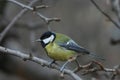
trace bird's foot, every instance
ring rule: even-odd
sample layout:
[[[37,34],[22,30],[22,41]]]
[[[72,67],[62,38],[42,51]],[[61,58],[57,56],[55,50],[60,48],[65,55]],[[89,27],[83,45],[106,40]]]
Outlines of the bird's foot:
[[[64,71],[62,71],[60,75],[60,79],[61,77],[63,80],[64,76]]]
[[[50,61],[48,67],[51,67],[53,63],[54,64],[58,65],[55,61],[54,59],[51,63]]]

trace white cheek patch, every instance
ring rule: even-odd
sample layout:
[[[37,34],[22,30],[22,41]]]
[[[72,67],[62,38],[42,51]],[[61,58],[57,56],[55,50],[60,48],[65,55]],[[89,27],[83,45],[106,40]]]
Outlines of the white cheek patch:
[[[54,35],[51,35],[51,36],[43,40],[44,43],[46,44],[53,41],[54,39]]]

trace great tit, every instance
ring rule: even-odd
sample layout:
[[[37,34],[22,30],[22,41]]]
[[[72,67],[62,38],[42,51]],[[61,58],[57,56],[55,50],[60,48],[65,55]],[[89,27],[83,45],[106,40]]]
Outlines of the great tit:
[[[95,54],[90,52],[84,48],[80,46],[73,40],[69,37],[65,35],[60,33],[56,33],[51,31],[46,31],[48,32],[43,33],[40,38],[41,39],[39,39],[35,41],[41,42],[42,47],[44,48],[48,56],[53,59],[53,62],[58,61],[68,61],[61,67],[60,71],[64,71],[63,70],[67,63],[71,61],[76,59],[76,57],[83,54],[83,55],[87,54],[96,58],[96,57],[102,59],[104,59]]]

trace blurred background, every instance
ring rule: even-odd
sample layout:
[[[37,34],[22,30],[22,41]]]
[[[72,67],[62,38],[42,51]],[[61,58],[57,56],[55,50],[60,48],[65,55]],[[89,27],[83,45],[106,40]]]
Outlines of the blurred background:
[[[115,39],[116,40],[120,39],[120,30],[114,26],[112,22],[111,22],[102,14],[96,8],[90,1],[91,0],[39,0],[38,2],[34,4],[34,6],[38,6],[42,4],[48,5],[50,7],[43,9],[39,9],[40,13],[47,17],[57,17],[61,19],[61,21],[59,22],[52,22],[49,25],[53,31],[65,34],[69,36],[79,44],[84,47],[93,52],[102,56],[107,60],[103,61],[100,61],[105,67],[112,68],[115,66],[120,64],[120,46],[119,44],[113,45],[115,44],[111,44],[111,39]],[[48,30],[48,28],[45,22],[38,16],[31,11],[27,11],[26,13],[22,15],[19,20],[18,19],[12,28],[11,28],[0,44],[8,48],[21,51],[25,53],[34,53],[33,55],[46,60],[48,61],[52,61],[46,54],[42,47],[41,47],[40,43],[34,42],[32,41],[34,41],[40,37],[42,33]],[[12,56],[4,54],[0,54],[0,80],[62,80],[59,76],[61,72],[55,71],[57,70],[46,68],[48,67],[43,67],[40,65],[30,61],[23,61],[22,59]],[[6,0],[0,0],[0,32],[2,32],[11,21],[23,8],[17,5]],[[110,4],[106,2],[108,0],[96,0],[96,2],[101,8],[103,10],[110,15],[114,19],[118,19],[115,17],[115,13],[111,10]],[[83,76],[80,72],[76,73],[83,78],[85,80],[96,80],[94,77],[99,77],[94,74],[88,74]],[[84,56],[79,58],[80,65],[81,64],[85,64],[91,61],[88,56]],[[32,1],[33,0],[16,0],[26,5]],[[66,68],[73,69],[75,68],[76,64],[72,63]],[[70,76],[65,76],[65,80],[73,80]],[[98,79],[97,80],[102,80],[104,79],[108,80],[103,76]],[[58,62],[59,65],[62,66],[63,62]]]

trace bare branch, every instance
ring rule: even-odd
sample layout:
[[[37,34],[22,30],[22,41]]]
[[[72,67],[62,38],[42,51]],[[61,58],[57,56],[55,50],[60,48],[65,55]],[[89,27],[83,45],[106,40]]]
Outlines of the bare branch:
[[[60,19],[58,18],[48,18],[42,15],[41,13],[37,12],[36,13],[40,18],[41,16],[41,20],[42,19],[48,24],[53,21],[60,21]]]
[[[18,13],[8,25],[7,27],[6,25],[6,27],[2,32],[0,35],[0,43],[9,30],[20,17],[29,9],[26,8],[22,10],[21,9],[20,13]],[[30,6],[34,4],[37,0],[33,0],[29,5]],[[8,0],[11,1],[15,1],[13,0]]]
[[[49,6],[47,6],[43,5],[45,6],[41,6],[35,7],[36,6],[32,7],[28,6],[17,1],[13,0],[8,0],[24,8],[26,8],[32,11],[33,11],[42,19],[48,24],[53,21],[60,21],[60,19],[58,18],[48,18],[37,11],[35,10],[38,8],[45,8]]]
[[[33,11],[37,11],[39,9],[43,8],[47,8],[49,7],[45,5],[41,5],[39,6],[33,6]]]
[[[32,10],[33,10],[32,6],[31,8],[29,4],[28,6],[21,3],[15,0],[7,0],[10,1],[18,5],[24,7],[22,8],[26,8]],[[35,0],[35,2],[36,2],[36,1]]]
[[[41,17],[41,19],[42,19],[48,24],[53,21],[60,21],[60,19],[58,18],[48,18],[44,16],[40,13],[34,10],[36,10],[38,8],[44,8],[49,7],[44,5],[37,7],[33,6],[35,7],[30,7],[37,1],[39,0],[33,0],[28,6],[21,3],[15,0],[7,0],[14,3],[24,8],[26,9],[24,9],[18,13],[8,25],[2,32],[0,35],[0,43],[9,30],[20,17],[28,10],[34,11],[39,17]]]
[[[0,46],[0,52],[2,52],[4,53],[0,53],[1,54],[5,53],[11,55],[21,58],[24,60],[29,60],[39,64],[43,66],[46,66],[52,69],[56,69],[56,70],[60,71],[60,67],[56,65],[53,65],[49,66],[49,62],[45,60],[41,59],[31,55],[28,55],[19,51],[10,49]],[[65,68],[64,73],[70,76],[76,80],[83,80],[81,78],[72,71],[67,69],[66,70]]]
[[[87,74],[95,72],[102,71],[108,73],[112,73],[113,74],[112,78],[114,78],[118,75],[120,75],[120,66],[117,66],[113,68],[108,68],[104,67],[101,63],[96,61],[93,61],[85,65],[80,65],[80,67],[75,69],[74,71],[77,72],[81,70],[83,70],[84,74],[83,72],[84,75]]]
[[[110,0],[111,6],[114,13],[115,13],[117,17],[119,22],[120,22],[120,1],[118,0]]]
[[[120,23],[114,20],[106,13],[100,8],[94,0],[90,0],[99,11],[111,21],[119,30],[120,28]]]

